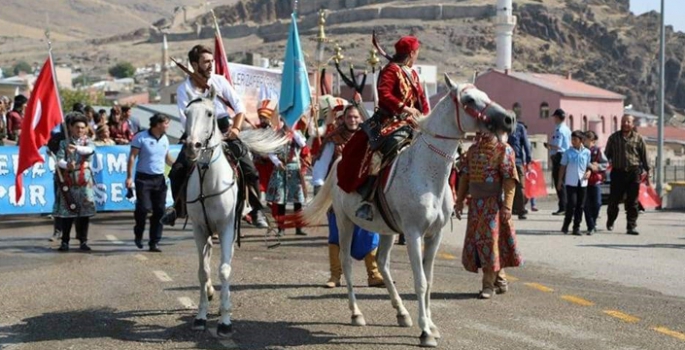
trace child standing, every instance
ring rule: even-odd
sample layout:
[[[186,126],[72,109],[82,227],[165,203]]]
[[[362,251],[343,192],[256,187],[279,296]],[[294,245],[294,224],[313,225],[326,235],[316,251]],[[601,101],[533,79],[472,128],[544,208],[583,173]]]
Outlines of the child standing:
[[[608,164],[608,160],[600,148],[596,144],[598,137],[592,130],[586,133],[586,139],[584,144],[590,151],[590,166],[591,173],[588,180],[587,193],[584,212],[585,212],[585,218],[588,229],[587,236],[597,232],[596,225],[602,203],[601,190],[600,186],[605,178],[605,174]]]
[[[571,136],[571,147],[564,152],[561,160],[557,190],[561,191],[561,187],[565,185],[567,197],[566,210],[562,231],[565,235],[573,218],[573,235],[581,235],[580,230],[580,224],[582,220],[586,193],[590,172],[590,151],[582,145],[586,135],[581,130],[575,130]]]

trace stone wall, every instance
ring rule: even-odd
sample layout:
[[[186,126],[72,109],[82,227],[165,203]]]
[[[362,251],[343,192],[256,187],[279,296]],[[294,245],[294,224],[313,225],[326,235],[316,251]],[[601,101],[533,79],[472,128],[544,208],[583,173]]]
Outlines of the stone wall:
[[[382,6],[375,8],[357,8],[332,12],[327,16],[327,26],[346,23],[364,22],[369,24],[369,27],[359,28],[344,28],[344,30],[335,30],[337,34],[368,32],[368,28],[374,26],[373,21],[381,19],[388,20],[419,20],[428,21],[486,17],[494,16],[496,8],[492,5],[446,5],[418,5],[409,7],[393,6]],[[222,27],[221,31],[224,38],[239,38],[252,35],[256,35],[267,41],[276,41],[285,39],[288,34],[289,21],[278,21],[270,24],[260,25],[242,24]],[[214,36],[214,29],[210,27],[203,27],[199,32],[173,33],[167,35],[167,41],[183,41],[210,38]],[[302,12],[310,15],[301,16],[298,25],[299,31],[303,33],[317,29],[318,21],[318,14],[308,9]],[[330,0],[328,9],[339,9],[353,2],[358,6],[386,2],[386,0]],[[162,37],[161,33],[151,33],[149,42],[162,42]],[[333,33],[330,28],[326,31]],[[318,1],[319,6],[323,5]],[[396,25],[401,26],[401,22]]]

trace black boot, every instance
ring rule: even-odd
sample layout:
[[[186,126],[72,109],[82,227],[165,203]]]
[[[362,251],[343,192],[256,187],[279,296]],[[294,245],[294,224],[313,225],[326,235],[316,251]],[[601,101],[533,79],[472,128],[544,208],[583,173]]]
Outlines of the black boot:
[[[175,225],[175,221],[177,218],[176,211],[174,207],[171,207],[167,208],[164,214],[160,220],[160,223],[163,225],[173,226]]]
[[[375,192],[375,188],[376,184],[377,176],[373,175],[369,175],[365,183],[356,191],[363,197],[363,201],[361,205],[355,213],[356,217],[369,221],[373,221],[373,210],[372,203]]]

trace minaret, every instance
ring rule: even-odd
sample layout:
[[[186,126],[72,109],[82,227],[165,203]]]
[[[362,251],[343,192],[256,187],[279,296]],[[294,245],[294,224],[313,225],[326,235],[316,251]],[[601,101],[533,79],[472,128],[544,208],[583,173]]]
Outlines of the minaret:
[[[168,46],[166,34],[163,34],[163,43],[162,56],[161,73],[162,75],[161,80],[161,84],[164,88],[165,87],[169,86],[169,79],[168,60],[169,62],[168,55]]]
[[[516,25],[516,17],[512,15],[512,7],[513,0],[497,0],[497,9],[495,21],[497,55],[496,68],[503,71],[507,72],[511,70],[512,54],[512,43],[513,31]]]

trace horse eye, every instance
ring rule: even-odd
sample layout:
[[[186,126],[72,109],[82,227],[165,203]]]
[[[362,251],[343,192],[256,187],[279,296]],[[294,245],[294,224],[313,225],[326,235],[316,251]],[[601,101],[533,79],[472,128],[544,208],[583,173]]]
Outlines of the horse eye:
[[[213,113],[211,112],[207,112],[207,116],[210,117],[214,116],[213,115]]]
[[[475,103],[475,101],[472,97],[468,96],[466,96],[462,98],[462,104],[466,105],[470,105]]]

